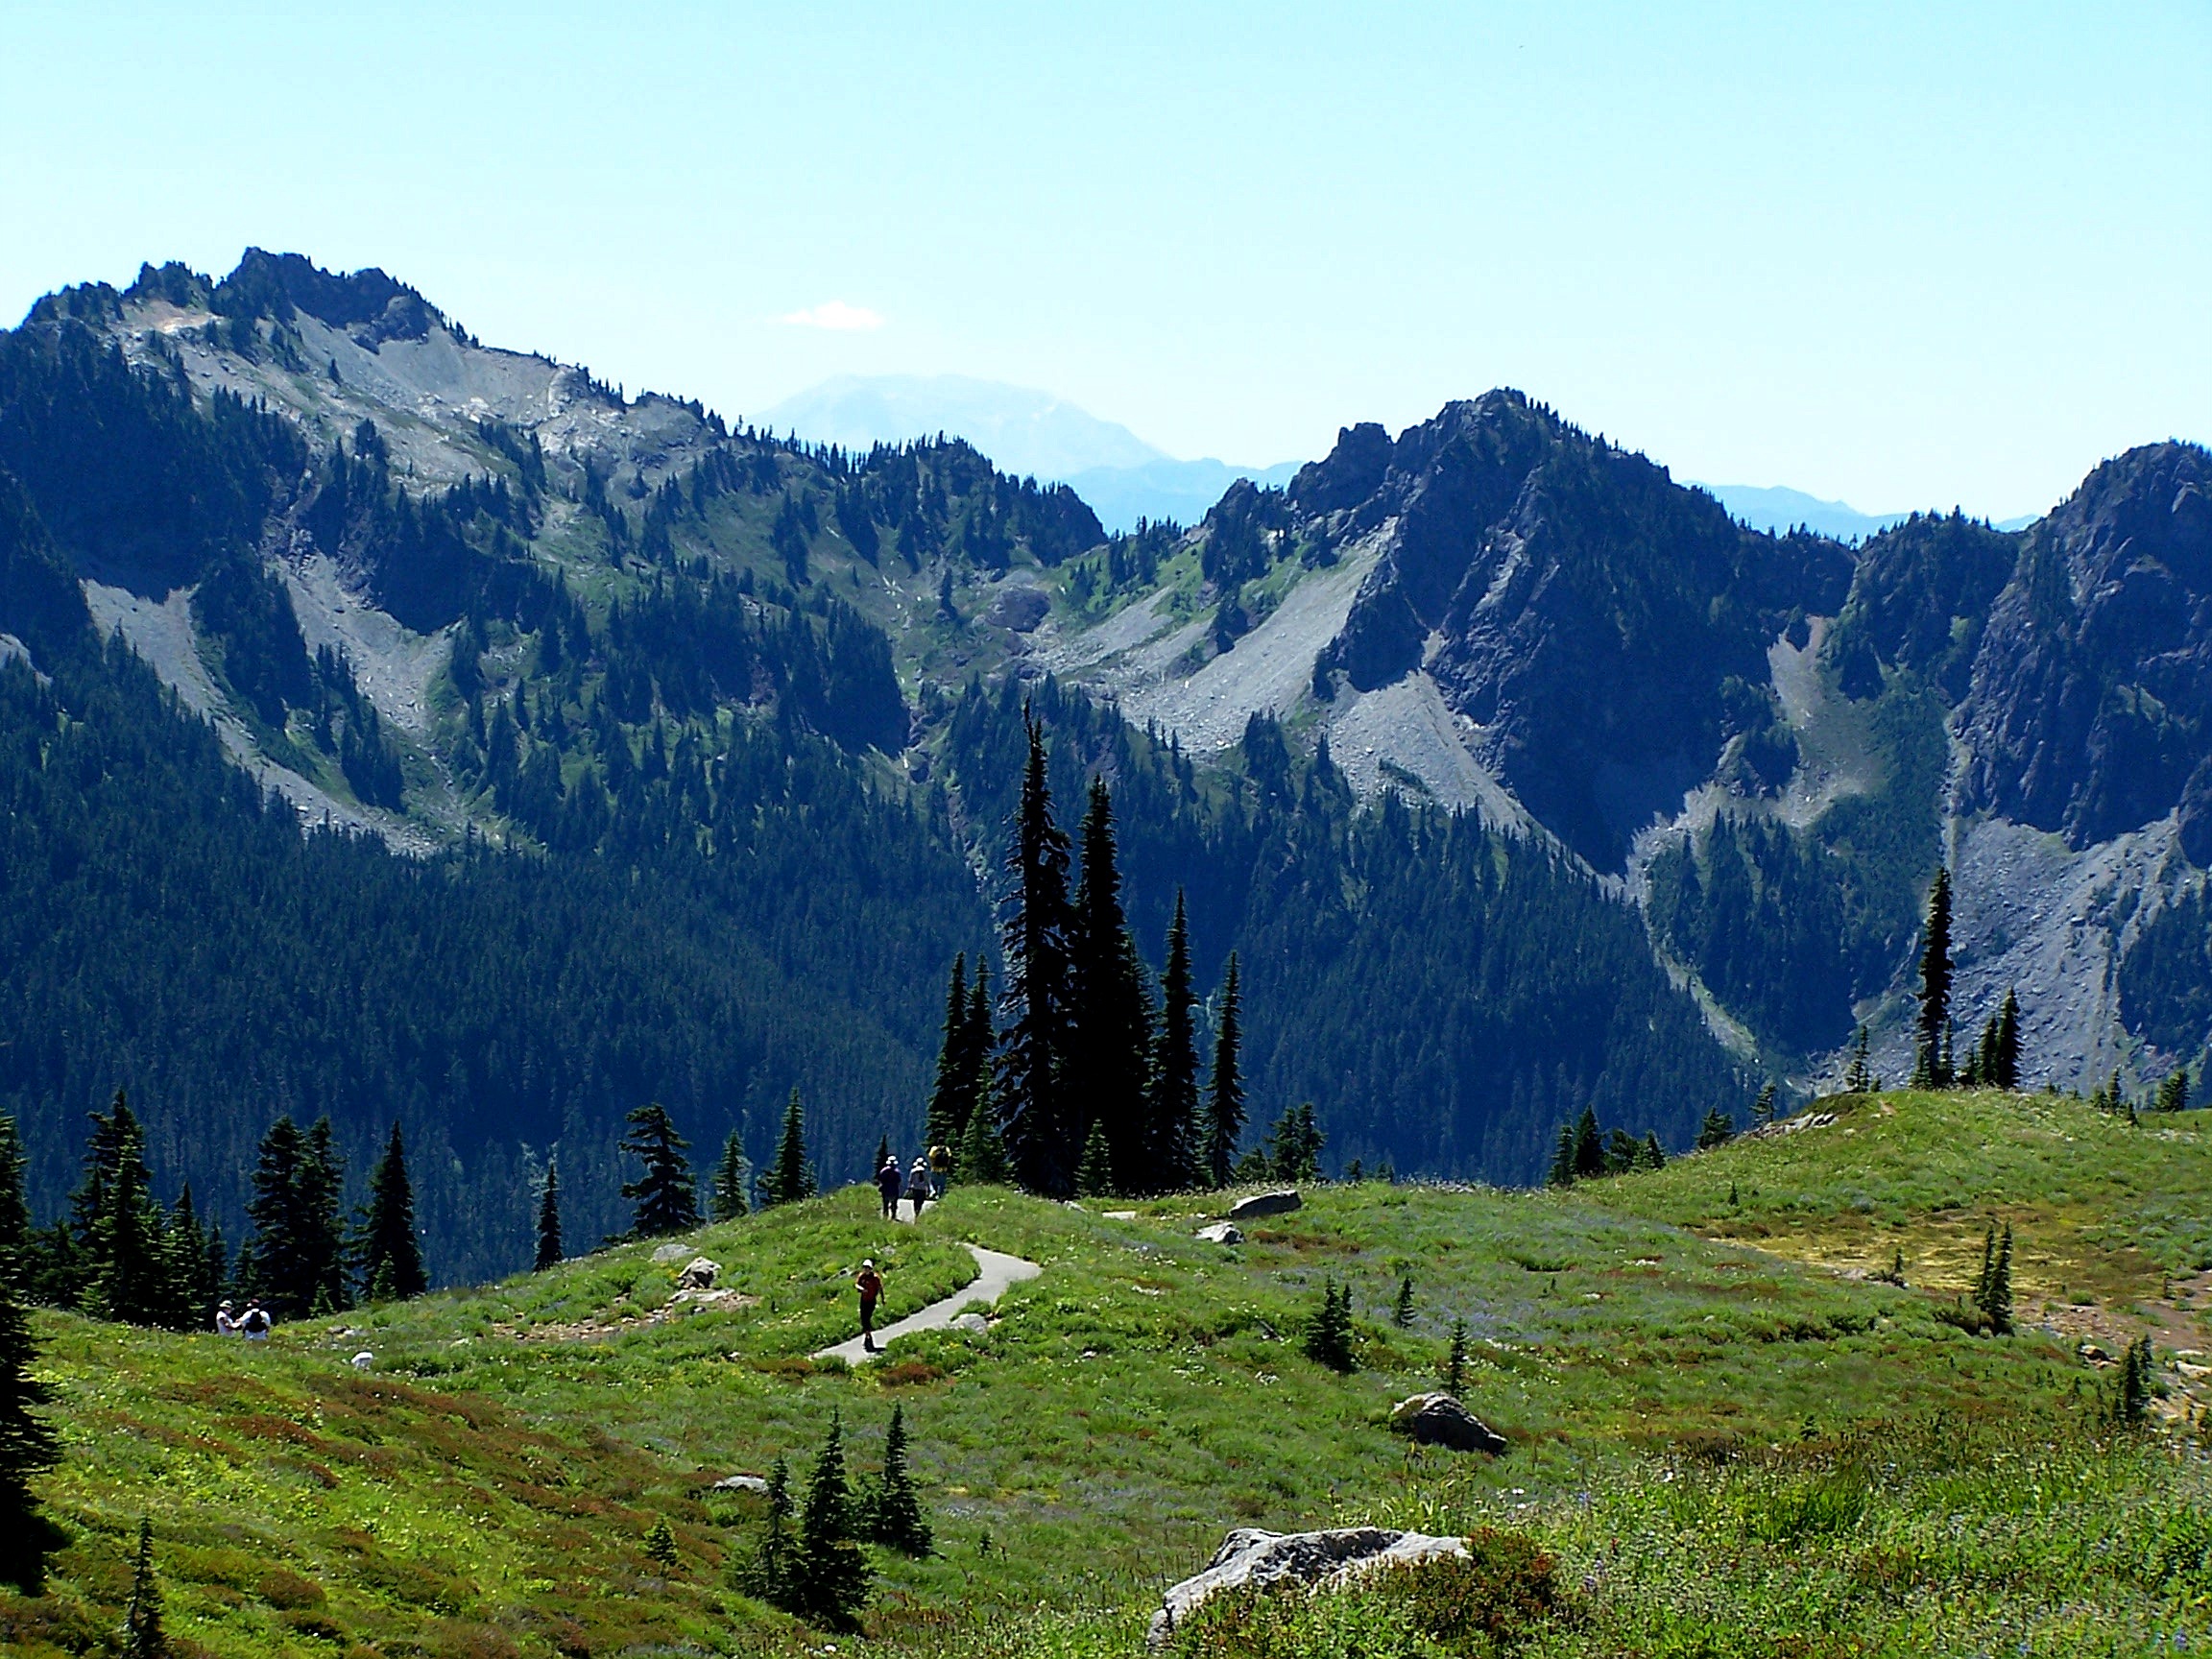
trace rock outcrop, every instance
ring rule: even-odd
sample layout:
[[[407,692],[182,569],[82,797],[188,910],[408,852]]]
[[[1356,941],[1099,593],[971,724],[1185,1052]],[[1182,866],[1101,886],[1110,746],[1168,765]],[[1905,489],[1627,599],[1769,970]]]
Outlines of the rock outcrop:
[[[1302,1198],[1296,1190],[1286,1189],[1248,1195],[1235,1202],[1228,1213],[1230,1220],[1240,1221],[1291,1212],[1301,1208]]]
[[[1338,1588],[1355,1577],[1382,1567],[1467,1554],[1463,1540],[1375,1527],[1354,1527],[1284,1534],[1258,1529],[1232,1529],[1205,1571],[1167,1589],[1148,1629],[1148,1643],[1155,1648],[1165,1646],[1176,1629],[1214,1595],[1237,1587],[1290,1583],[1319,1590]]]
[[[1464,1404],[1449,1393],[1438,1391],[1417,1394],[1396,1403],[1389,1415],[1390,1431],[1407,1435],[1416,1444],[1440,1446],[1457,1451],[1498,1454],[1506,1450],[1506,1440],[1474,1415]]]

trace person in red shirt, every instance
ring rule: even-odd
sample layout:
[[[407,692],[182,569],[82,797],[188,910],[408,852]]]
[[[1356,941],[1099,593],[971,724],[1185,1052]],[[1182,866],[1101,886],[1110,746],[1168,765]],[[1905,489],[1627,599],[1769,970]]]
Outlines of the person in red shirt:
[[[864,1349],[871,1353],[878,1351],[875,1341],[873,1325],[876,1307],[882,1293],[883,1284],[873,1260],[864,1260],[855,1281],[859,1301],[859,1313]]]

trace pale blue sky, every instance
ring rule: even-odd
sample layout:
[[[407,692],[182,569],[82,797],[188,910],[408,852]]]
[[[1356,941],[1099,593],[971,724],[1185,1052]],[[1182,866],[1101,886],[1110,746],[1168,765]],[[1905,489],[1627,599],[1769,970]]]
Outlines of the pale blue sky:
[[[956,372],[1048,388],[1177,453],[1257,463],[1321,452],[1344,421],[1421,420],[1447,398],[1512,383],[1695,478],[1798,487],[1874,510],[1957,503],[1999,517],[2045,508],[2104,454],[2167,435],[2212,440],[2212,5],[1209,7],[1172,6],[195,8],[0,4],[0,313],[72,279],[128,280],[142,257],[226,271],[248,243],[391,270],[492,343],[539,349],[742,414],[835,373]],[[782,321],[833,301],[880,318],[880,327],[830,329]]]

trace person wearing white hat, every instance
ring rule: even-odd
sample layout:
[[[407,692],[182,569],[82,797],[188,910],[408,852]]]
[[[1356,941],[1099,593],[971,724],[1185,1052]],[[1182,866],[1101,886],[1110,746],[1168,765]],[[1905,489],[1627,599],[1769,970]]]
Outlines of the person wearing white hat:
[[[214,1316],[214,1331],[220,1336],[234,1336],[239,1334],[239,1327],[233,1315],[233,1303],[227,1299],[220,1303]]]

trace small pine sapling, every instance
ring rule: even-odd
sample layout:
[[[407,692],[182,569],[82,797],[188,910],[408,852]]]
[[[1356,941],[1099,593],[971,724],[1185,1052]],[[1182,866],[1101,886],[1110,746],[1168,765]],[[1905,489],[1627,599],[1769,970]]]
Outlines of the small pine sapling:
[[[138,1531],[132,1587],[128,1600],[122,1651],[123,1659],[163,1659],[170,1652],[162,1625],[160,1594],[154,1568],[150,1519],[142,1516]]]
[[[644,1551],[649,1559],[665,1572],[673,1572],[678,1565],[679,1557],[674,1534],[665,1517],[656,1519],[646,1536]]]
[[[1442,1381],[1446,1391],[1455,1398],[1462,1398],[1465,1389],[1468,1356],[1466,1320],[1462,1318],[1455,1319]]]
[[[1402,1329],[1410,1327],[1412,1318],[1414,1295],[1414,1280],[1408,1272],[1402,1277],[1392,1314],[1393,1324]]]
[[[1308,1324],[1303,1349],[1310,1359],[1340,1373],[1350,1373],[1357,1365],[1352,1352],[1349,1286],[1341,1286],[1333,1279],[1326,1279],[1322,1307]]]

